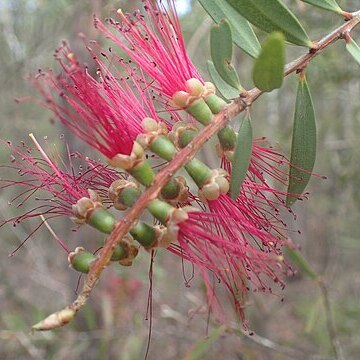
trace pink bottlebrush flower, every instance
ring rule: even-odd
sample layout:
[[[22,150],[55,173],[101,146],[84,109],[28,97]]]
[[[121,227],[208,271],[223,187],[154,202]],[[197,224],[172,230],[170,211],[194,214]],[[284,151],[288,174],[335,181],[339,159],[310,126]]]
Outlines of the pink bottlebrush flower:
[[[46,100],[43,104],[53,112],[80,137],[111,160],[118,153],[129,155],[134,141],[142,131],[141,122],[147,116],[160,121],[149,95],[149,89],[153,88],[169,99],[178,91],[187,91],[187,81],[194,78],[205,84],[187,56],[173,1],[168,2],[171,11],[167,10],[162,3],[154,3],[145,0],[146,10],[152,22],[148,24],[140,14],[135,14],[133,18],[122,16],[122,25],[109,20],[122,34],[125,41],[116,37],[103,23],[96,19],[96,25],[136,62],[140,68],[140,74],[144,73],[150,77],[150,84],[145,84],[140,75],[121,59],[118,65],[123,68],[123,72],[112,66],[112,72],[104,65],[89,47],[89,50],[98,67],[99,81],[92,77],[86,67],[80,66],[67,44],[58,50],[58,59],[65,73],[56,77],[51,72],[39,75],[39,80],[44,82],[39,88]],[[211,213],[189,213],[189,219],[179,225],[178,241],[180,246],[171,245],[169,250],[200,267],[208,290],[210,304],[219,311],[219,307],[208,272],[212,272],[223,284],[233,299],[237,310],[243,318],[243,305],[241,299],[250,287],[270,291],[269,280],[281,283],[279,266],[282,262],[281,247],[287,244],[280,225],[281,221],[273,212],[277,203],[277,193],[265,183],[264,173],[270,168],[261,164],[263,152],[254,145],[254,152],[249,174],[238,200],[234,202],[226,195],[208,202]],[[279,173],[269,171],[270,175]],[[54,93],[62,99],[55,98]],[[286,263],[282,267],[287,269]]]
[[[292,209],[286,206],[286,202],[287,192],[278,188],[288,185],[289,177],[287,169],[291,165],[287,158],[269,146],[266,138],[260,138],[254,140],[251,160],[247,174],[236,202],[237,206],[246,216],[253,219],[257,226],[271,232],[272,228],[277,232],[283,233],[286,227],[285,223],[281,217],[281,212],[288,212],[294,215]],[[221,165],[231,176],[232,170],[231,163],[226,157],[222,157],[221,161]]]
[[[132,151],[134,142],[139,134],[143,132],[141,123],[144,118],[150,117],[169,126],[167,120],[159,118],[149,94],[140,87],[141,83],[130,78],[131,70],[125,63],[122,67],[125,72],[121,73],[113,66],[113,74],[109,69],[97,56],[89,46],[88,49],[97,66],[98,80],[93,77],[86,66],[79,63],[68,45],[64,43],[62,47],[58,48],[56,57],[64,72],[56,76],[51,72],[40,72],[36,78],[35,84],[44,100],[39,102],[49,110],[78,136],[88,144],[110,159],[118,154],[129,155]],[[105,52],[100,52],[105,56]]]
[[[282,289],[285,285],[283,279],[285,275],[293,275],[291,267],[284,261],[283,252],[284,247],[295,247],[287,235],[289,231],[282,217],[282,210],[293,212],[285,204],[286,193],[273,188],[274,183],[269,186],[268,182],[277,182],[284,186],[288,178],[287,173],[281,169],[282,164],[289,165],[287,159],[272,149],[261,146],[261,140],[257,140],[254,146],[254,152],[246,179],[242,185],[241,192],[236,200],[232,200],[228,194],[221,195],[218,199],[207,201],[208,208],[214,217],[212,221],[214,226],[218,228],[218,235],[224,238],[236,248],[243,248],[243,258],[236,255],[232,257],[231,251],[227,253],[232,276],[242,276],[246,290],[262,291],[272,293],[272,284],[278,284]],[[231,164],[226,161],[222,164],[231,174]],[[233,297],[231,290],[238,289],[234,283],[232,287],[225,283]]]
[[[67,125],[92,146],[99,150],[110,159],[120,151],[117,145],[121,144],[120,137],[123,141],[129,134],[132,140],[128,142],[129,147],[143,130],[141,124],[142,120],[147,117],[151,117],[157,121],[166,122],[159,118],[149,94],[141,88],[137,81],[129,81],[132,85],[112,66],[113,74],[105,64],[98,58],[93,50],[89,48],[92,56],[98,67],[99,81],[95,80],[78,62],[74,60],[74,56],[67,44],[58,50],[58,58],[66,74],[54,78],[51,73],[41,76],[39,80],[45,81],[45,86],[40,88],[45,98],[47,106]],[[283,157],[276,157],[276,153],[270,151],[266,152],[264,148],[255,144],[263,140],[256,140],[254,144],[252,161],[249,170],[248,180],[243,187],[243,191],[238,200],[239,204],[248,208],[247,212],[250,216],[256,212],[261,213],[263,220],[257,214],[252,221],[260,223],[265,223],[264,228],[270,224],[268,217],[275,217],[279,207],[284,204],[284,200],[280,198],[279,193],[266,184],[264,173],[284,182],[284,174],[269,165],[269,161],[283,162]],[[44,93],[44,87],[53,87],[68,103],[70,107],[65,107],[59,99],[48,100],[51,96],[51,91]],[[112,131],[105,136],[101,143],[97,142],[97,134],[101,132],[105,134],[108,128]],[[224,169],[231,170],[230,163],[223,159]],[[126,71],[131,80],[131,70],[126,67]],[[268,195],[275,195],[275,199],[270,199]],[[86,114],[92,114],[94,118],[89,118]],[[258,206],[254,206],[254,196]],[[261,212],[261,202],[265,209]],[[82,83],[92,84],[84,87]],[[125,123],[132,126],[123,127]],[[175,121],[180,120],[175,115]],[[65,89],[69,93],[64,95]],[[95,104],[92,99],[97,99]],[[100,52],[105,55],[105,51]],[[101,119],[100,123],[96,119]]]
[[[284,261],[280,248],[285,242],[275,237],[269,238],[269,234],[252,227],[243,216],[243,224],[238,224],[233,220],[224,204],[218,208],[219,212],[215,214],[199,211],[189,211],[187,219],[176,224],[177,241],[180,247],[173,243],[168,249],[175,254],[191,262],[199,268],[206,286],[209,304],[217,316],[223,317],[223,309],[216,294],[215,283],[220,282],[230,296],[237,312],[245,321],[244,312],[245,300],[249,290],[273,292],[269,283],[275,282],[283,286],[282,276],[289,271],[289,267]],[[172,230],[171,224],[167,227]]]
[[[97,196],[106,196],[109,184],[119,177],[119,173],[93,161],[91,166],[83,162],[78,162],[79,155],[71,153],[67,146],[67,159],[62,158],[55,146],[53,152],[49,157],[42,148],[33,137],[37,148],[31,148],[22,143],[17,148],[8,142],[6,144],[11,151],[11,165],[0,167],[15,171],[18,178],[0,179],[0,190],[15,187],[24,189],[12,199],[9,203],[17,203],[16,208],[24,207],[28,208],[22,214],[2,221],[1,227],[7,223],[13,223],[14,226],[24,220],[38,218],[42,215],[47,220],[59,217],[74,217],[74,206],[81,198],[92,198],[96,192]],[[38,204],[32,208],[26,204],[32,200]],[[40,223],[25,240],[26,241],[44,222]]]
[[[278,215],[278,208],[284,204],[282,199],[277,199],[278,193],[266,183],[265,174],[272,175],[281,181],[286,177],[275,167],[267,166],[268,159],[263,156],[264,151],[258,144],[263,141],[260,139],[254,142],[254,154],[247,182],[237,201],[232,201],[228,195],[221,196],[218,200],[207,202],[211,213],[205,213],[202,218],[209,223],[215,218],[222,219],[221,225],[223,237],[221,244],[227,243],[227,250],[217,246],[213,246],[214,236],[220,237],[210,232],[207,236],[203,228],[198,224],[196,230],[202,232],[203,243],[198,245],[199,234],[189,233],[190,227],[186,227],[188,235],[181,233],[179,241],[181,245],[180,253],[186,251],[186,258],[193,263],[200,264],[208,257],[207,251],[214,252],[211,265],[207,264],[206,269],[211,268],[214,273],[219,274],[217,263],[218,259],[224,258],[224,254],[229,254],[239,247],[246,248],[248,253],[252,254],[254,260],[250,261],[244,254],[245,263],[255,265],[239,266],[233,270],[237,278],[244,279],[241,275],[253,271],[253,282],[256,289],[270,289],[269,285],[265,286],[261,276],[265,276],[269,279],[283,284],[280,279],[280,275],[276,275],[278,266],[272,266],[276,263],[275,259],[281,259],[281,246],[288,243],[284,231],[285,224]],[[229,291],[233,288],[231,284],[223,279]],[[243,263],[235,254],[232,258],[236,262]],[[192,239],[194,250],[189,245],[189,241],[184,239]],[[190,194],[190,198],[195,201],[198,199]],[[153,110],[151,116],[157,118]],[[195,248],[198,256],[193,255]],[[267,156],[271,159],[271,150]],[[146,108],[152,108],[148,104]],[[239,241],[239,235],[243,240]],[[116,95],[122,96],[121,92]],[[243,285],[241,291],[245,290]],[[146,113],[142,113],[143,118]],[[285,160],[281,157],[281,161]]]
[[[64,43],[62,47],[57,50],[57,58],[64,72],[56,76],[52,71],[39,73],[34,83],[40,92],[44,100],[40,104],[48,109],[78,136],[91,146],[109,158],[119,153],[129,155],[132,149],[133,143],[140,128],[139,124],[125,121],[117,106],[112,100],[108,98],[108,93],[102,84],[93,77],[86,66],[81,66],[75,57],[68,45]]]
[[[175,5],[173,0],[161,1],[156,1],[144,0],[144,8],[146,12],[146,16],[137,11],[132,16],[123,14],[121,10],[117,10],[121,19],[120,23],[112,19],[108,19],[108,23],[114,26],[121,35],[121,37],[114,35],[102,21],[95,17],[95,26],[99,29],[128,55],[131,60],[138,64],[142,71],[148,75],[151,81],[156,81],[152,86],[170,99],[177,91],[187,91],[186,81],[193,78],[197,79],[204,84],[203,80],[187,54],[179,20],[176,11]]]
[[[141,73],[146,73],[149,77],[148,87],[157,90],[161,96],[165,96],[168,101],[165,107],[171,108],[171,99],[176,92],[188,90],[186,86],[187,80],[194,78],[204,84],[204,81],[187,55],[181,29],[174,2],[170,0],[164,1],[154,1],[144,0],[145,15],[138,12],[132,15],[125,15],[119,10],[121,21],[117,22],[111,19],[107,20],[117,31],[120,35],[112,33],[106,25],[96,18],[95,23],[98,28],[127,54],[133,62],[137,63]],[[270,182],[274,179],[284,184],[288,179],[282,171],[268,164],[284,162],[284,158],[280,155],[266,151],[264,147],[257,145],[264,140],[257,138],[254,142],[252,158],[247,177],[248,190],[244,190],[239,201],[252,202],[250,198],[255,192],[259,201],[262,196],[262,201],[267,209],[269,216],[274,217],[273,212],[277,213],[281,207],[285,207],[286,193],[275,189],[266,182],[265,173]],[[231,166],[228,160],[223,156],[222,161],[224,169],[231,173]],[[251,184],[255,180],[257,184]],[[245,194],[249,194],[246,199]],[[131,74],[136,77],[135,73]]]

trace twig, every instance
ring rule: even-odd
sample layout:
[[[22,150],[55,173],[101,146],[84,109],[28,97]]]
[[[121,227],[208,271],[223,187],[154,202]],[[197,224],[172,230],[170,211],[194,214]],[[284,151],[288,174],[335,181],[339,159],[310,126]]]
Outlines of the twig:
[[[277,343],[269,339],[259,335],[253,332],[251,335],[246,331],[244,330],[231,329],[236,334],[240,334],[245,336],[250,340],[259,345],[263,347],[279,353],[287,356],[293,359],[302,359],[306,358],[308,360],[331,360],[331,358],[324,357],[320,355],[312,354],[305,354],[304,351],[286,346]]]
[[[327,327],[329,335],[331,346],[333,350],[336,360],[343,360],[344,358],[342,348],[339,341],[333,316],[327,288],[322,278],[318,278],[317,282],[320,289],[324,305],[326,320]]]
[[[157,198],[162,188],[176,172],[189,162],[208,140],[229,122],[233,118],[250,106],[262,93],[259,89],[253,88],[236,99],[221,112],[214,117],[213,121],[200,132],[187,147],[178,152],[174,159],[157,174],[154,183],[142,195],[124,218],[117,223],[113,231],[109,236],[103,248],[96,259],[93,263],[87,276],[82,290],[75,301],[69,306],[64,309],[69,309],[73,311],[74,315],[86,304],[91,292],[97,284],[102,272],[106,267],[118,242],[123,238],[137,220],[139,216],[146,208],[149,202]],[[320,52],[334,42],[342,38],[360,23],[360,11],[352,13],[352,18],[344,24],[317,42],[314,42],[313,47],[307,54],[301,56],[287,65],[285,68],[285,76],[298,71],[306,67],[311,60]],[[59,327],[66,323],[59,323]]]

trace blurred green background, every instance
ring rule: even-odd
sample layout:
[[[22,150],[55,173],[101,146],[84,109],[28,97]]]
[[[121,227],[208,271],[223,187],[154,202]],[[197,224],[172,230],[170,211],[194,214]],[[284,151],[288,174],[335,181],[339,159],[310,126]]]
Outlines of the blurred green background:
[[[22,224],[14,228],[9,224],[1,228],[0,269],[0,359],[143,359],[148,339],[149,320],[145,319],[149,285],[148,274],[150,255],[144,252],[131,269],[112,267],[105,272],[88,305],[70,326],[53,332],[29,335],[30,326],[48,314],[70,303],[75,297],[78,275],[68,267],[66,258],[45,228],[34,236],[12,257],[7,256],[29,232],[30,226]],[[303,255],[325,279],[333,309],[339,341],[346,359],[358,359],[360,352],[360,218],[360,148],[357,144],[360,134],[360,68],[345,51],[344,42],[338,42],[315,59],[308,70],[308,81],[312,90],[318,121],[318,155],[314,172],[327,176],[327,180],[312,179],[309,188],[310,200],[294,205],[297,216],[296,224],[289,225],[302,231],[293,238],[302,246]],[[77,52],[84,52],[82,41],[76,36],[81,31],[90,39],[102,40],[93,26],[92,13],[101,17],[112,16],[115,8],[122,7],[126,12],[137,9],[141,1],[65,0],[0,0],[0,138],[16,142],[26,140],[29,132],[55,139],[66,130],[57,123],[53,124],[50,114],[32,102],[15,103],[14,98],[27,96],[33,92],[26,80],[27,75],[41,68],[56,67],[52,52],[62,39],[67,38]],[[199,359],[333,359],[327,331],[325,314],[318,287],[300,273],[287,281],[287,286],[280,296],[254,295],[249,300],[248,316],[251,329],[261,337],[238,334],[214,334],[217,339]],[[154,312],[149,359],[196,359],[189,353],[214,325],[209,323],[201,285],[196,280],[188,289],[183,283],[181,263],[171,255],[161,254],[155,260],[153,299]],[[254,104],[252,118],[257,135],[267,137],[285,153],[289,153],[296,82],[296,75],[291,75],[280,90],[264,96]],[[197,2],[182,1],[183,11],[182,22],[189,54],[206,79],[206,61],[209,57],[209,30],[212,22]],[[286,2],[302,21],[314,40],[343,23],[340,17],[293,0]],[[69,223],[52,222],[52,226],[73,248],[85,241],[97,241],[87,229],[68,234]],[[234,61],[243,85],[248,88],[252,86],[250,76],[252,59],[237,50]],[[6,218],[16,213],[16,209],[8,206],[11,191],[1,191],[0,218]],[[359,0],[338,1],[348,11],[358,10]],[[68,136],[67,140],[74,148],[87,154],[86,147]],[[290,61],[299,54],[299,49],[289,46],[286,53]],[[0,155],[2,164],[8,161],[8,154],[4,150]],[[354,39],[360,44],[360,28],[354,32]],[[191,268],[185,264],[185,271],[191,273]]]

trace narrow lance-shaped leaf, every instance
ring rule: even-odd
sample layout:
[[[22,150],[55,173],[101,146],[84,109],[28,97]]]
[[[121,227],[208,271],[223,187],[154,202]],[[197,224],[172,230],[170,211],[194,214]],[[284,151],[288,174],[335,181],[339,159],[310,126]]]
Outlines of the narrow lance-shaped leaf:
[[[317,280],[319,276],[316,273],[311,266],[300,253],[299,251],[295,249],[287,248],[286,253],[291,259],[300,269],[302,271],[312,280]]]
[[[208,60],[207,65],[208,70],[212,80],[216,87],[222,95],[223,96],[227,99],[233,99],[239,96],[240,91],[231,86],[223,80],[216,70],[214,65],[212,61]]]
[[[230,194],[233,199],[237,198],[240,192],[241,186],[245,178],[250,162],[252,151],[253,134],[250,115],[248,113],[244,118],[240,126],[237,139],[237,143],[235,148],[234,155],[232,162],[232,168],[230,186]]]
[[[307,34],[298,20],[288,8],[279,0],[226,0],[231,6],[250,22],[261,29],[267,32],[280,31],[284,33],[287,41],[302,46],[311,47],[312,43]]]
[[[249,55],[256,58],[260,51],[260,44],[251,26],[246,19],[237,12],[224,0],[198,0],[203,7],[216,23],[219,23],[222,19],[226,18],[229,22],[231,26],[233,41],[237,46],[243,50]]]
[[[354,40],[349,36],[346,39],[346,47],[347,51],[351,54],[356,61],[360,64],[360,48]]]
[[[289,178],[290,177],[286,202],[288,206],[292,205],[303,192],[307,185],[308,184],[315,161],[316,153],[316,126],[314,109],[312,100],[304,72],[300,76],[297,93],[294,118],[291,155],[290,164],[291,162]]]
[[[285,39],[283,34],[279,32],[271,33],[263,43],[261,52],[255,63],[253,71],[253,80],[256,87],[263,91],[269,92],[273,90],[281,87],[284,77],[285,55]]]
[[[341,14],[343,14],[343,10],[340,7],[335,0],[300,0],[306,3],[310,4],[323,9],[335,12]]]
[[[217,71],[224,81],[230,85],[237,89],[241,89],[241,87],[238,76],[231,62],[232,54],[232,35],[230,25],[227,20],[223,20],[218,24],[214,25],[211,30],[210,39],[210,44],[211,56],[215,67]]]

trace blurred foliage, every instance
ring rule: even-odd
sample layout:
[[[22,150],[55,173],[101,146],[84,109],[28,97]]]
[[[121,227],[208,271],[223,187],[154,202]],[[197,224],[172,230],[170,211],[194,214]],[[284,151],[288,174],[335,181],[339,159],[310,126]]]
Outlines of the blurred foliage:
[[[144,253],[132,269],[108,269],[87,307],[69,327],[52,332],[29,336],[28,331],[31,325],[47,314],[72,301],[78,280],[76,273],[67,268],[66,254],[59,256],[57,246],[45,229],[32,238],[12,258],[7,257],[29,231],[25,224],[13,229],[9,226],[2,230],[0,304],[0,359],[143,359],[150,329],[146,313],[149,283],[148,279],[149,255]],[[304,255],[328,284],[340,341],[347,359],[357,359],[359,354],[360,274],[359,216],[360,204],[360,150],[356,143],[360,133],[359,67],[344,50],[345,43],[339,42],[317,57],[308,70],[307,75],[316,109],[319,131],[318,152],[315,171],[329,179],[313,178],[310,183],[310,200],[295,205],[298,221],[289,225],[302,234],[294,237],[301,244]],[[28,132],[55,138],[65,131],[58,124],[53,125],[45,111],[31,101],[15,103],[14,98],[28,96],[33,91],[25,79],[29,73],[35,73],[39,67],[54,67],[53,50],[63,38],[68,38],[77,51],[85,51],[77,35],[81,30],[89,39],[100,38],[92,24],[92,13],[106,18],[117,6],[129,11],[136,9],[141,1],[63,0],[0,0],[0,7],[0,109],[0,124],[1,138],[10,138],[15,142],[26,139]],[[203,303],[203,290],[195,280],[188,289],[183,284],[181,265],[170,256],[160,254],[156,257],[153,294],[154,310],[149,359],[178,359],[186,355],[207,333],[207,313]],[[252,298],[248,313],[251,328],[258,334],[303,353],[305,358],[311,358],[306,354],[318,354],[331,359],[331,354],[322,305],[315,285],[300,274],[288,281],[286,290],[273,298],[257,295]],[[291,75],[280,90],[265,95],[254,104],[252,116],[255,134],[267,137],[288,155],[296,88],[296,75]],[[250,338],[227,334],[214,343],[204,359],[293,359],[288,354],[268,349]],[[212,21],[197,2],[193,1],[192,11],[181,20],[190,55],[204,76],[208,78],[205,59],[209,59],[209,31]],[[334,14],[316,9],[296,0],[285,1],[302,21],[311,38],[317,39],[344,21]],[[252,62],[250,57],[236,49],[233,59],[244,87],[251,87],[250,69]],[[86,230],[68,235],[68,224],[51,224],[74,247],[84,239],[95,243]],[[12,210],[6,205],[11,193],[1,192],[0,217],[8,217]],[[345,10],[357,10],[358,0],[338,1]],[[298,55],[299,49],[289,46],[287,50],[288,61]],[[354,33],[354,39],[360,42],[360,33],[358,28]],[[2,163],[8,160],[6,153],[0,155]],[[264,40],[264,33],[257,31],[260,39]],[[184,272],[192,273],[186,264]]]

